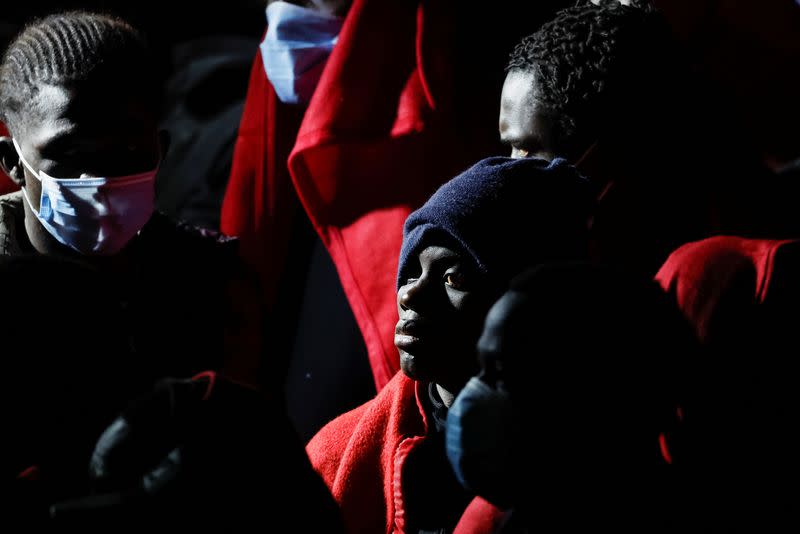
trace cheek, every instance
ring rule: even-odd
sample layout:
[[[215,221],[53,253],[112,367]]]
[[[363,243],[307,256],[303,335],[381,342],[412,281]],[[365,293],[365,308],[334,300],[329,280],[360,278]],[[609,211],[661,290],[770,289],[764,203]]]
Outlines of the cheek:
[[[454,311],[453,320],[458,323],[457,327],[461,329],[463,334],[469,334],[477,340],[482,330],[483,325],[490,306],[486,299],[478,295],[469,293],[465,293],[458,295],[451,295],[451,303]]]
[[[28,198],[33,205],[37,212],[40,208],[41,192],[41,185],[40,181],[26,172],[25,179],[25,187]]]

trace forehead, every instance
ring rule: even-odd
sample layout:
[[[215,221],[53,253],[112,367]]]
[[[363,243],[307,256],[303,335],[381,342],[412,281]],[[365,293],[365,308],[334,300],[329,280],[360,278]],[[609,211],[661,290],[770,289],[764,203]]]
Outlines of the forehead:
[[[46,143],[51,137],[72,131],[75,126],[74,120],[69,117],[69,110],[72,99],[71,91],[61,86],[48,84],[42,84],[25,109],[19,116],[15,136],[22,139],[34,147],[39,147]]]
[[[533,71],[512,71],[507,75],[502,89],[499,122],[500,133],[504,141],[515,142],[532,138],[542,137],[542,130],[546,125],[547,108],[542,101],[537,76]]]
[[[154,133],[157,127],[155,114],[146,100],[132,91],[120,91],[111,86],[106,87],[68,86],[53,84],[41,84],[24,112],[20,115],[15,135],[22,138],[21,143],[37,150],[57,139],[69,138],[96,141],[99,147],[119,139],[127,139]]]
[[[436,263],[441,262],[455,262],[462,259],[462,255],[454,249],[444,246],[432,245],[426,247],[419,252],[418,256],[422,264]]]

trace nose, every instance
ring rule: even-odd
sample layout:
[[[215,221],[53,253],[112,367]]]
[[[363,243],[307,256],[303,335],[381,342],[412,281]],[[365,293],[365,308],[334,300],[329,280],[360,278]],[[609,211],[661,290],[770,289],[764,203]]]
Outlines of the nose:
[[[399,308],[403,311],[413,310],[414,311],[419,311],[420,294],[424,287],[425,282],[423,278],[419,278],[408,283],[400,288],[398,292],[398,302]]]

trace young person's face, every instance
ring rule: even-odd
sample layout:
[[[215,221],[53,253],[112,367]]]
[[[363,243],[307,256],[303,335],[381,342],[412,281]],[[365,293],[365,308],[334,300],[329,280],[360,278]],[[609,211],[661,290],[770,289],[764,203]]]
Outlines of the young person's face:
[[[16,123],[9,128],[24,158],[34,171],[59,179],[71,179],[85,177],[103,177],[111,179],[153,170],[158,164],[161,154],[155,111],[151,103],[121,82],[101,86],[95,82],[91,87],[87,84],[70,86],[43,84],[26,109],[20,114]],[[25,189],[34,209],[40,210],[41,183],[17,158],[4,158],[4,169]],[[62,253],[69,256],[74,254],[50,236],[38,222],[26,203],[26,229],[34,248],[44,253]],[[10,139],[3,139],[5,154],[14,149],[9,147]]]
[[[43,171],[54,178],[77,178],[84,176],[120,177],[152,170],[158,165],[159,155],[156,116],[146,101],[131,92],[127,94],[112,85],[106,88],[70,87],[59,85],[44,85],[33,99],[29,112],[24,115],[16,131],[12,132],[26,160],[37,171]],[[26,187],[38,187],[36,178],[30,175],[26,181]],[[34,193],[32,200],[39,197]]]
[[[418,253],[418,263],[411,272],[412,277],[404,281],[397,294],[399,318],[396,328],[395,344],[399,351],[401,368],[406,375],[415,380],[431,381],[457,392],[478,369],[476,343],[481,331],[483,319],[491,303],[489,285],[485,278],[479,275],[464,255],[445,247],[429,246]]]

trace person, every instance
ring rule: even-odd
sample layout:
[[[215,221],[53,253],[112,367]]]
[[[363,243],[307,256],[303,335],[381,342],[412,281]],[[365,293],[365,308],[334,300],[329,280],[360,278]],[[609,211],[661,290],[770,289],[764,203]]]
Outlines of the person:
[[[48,506],[54,501],[80,495],[90,485],[85,471],[95,442],[137,389],[134,380],[135,360],[129,349],[129,333],[124,327],[124,314],[119,302],[110,295],[104,275],[96,269],[78,261],[43,255],[0,256],[0,277],[4,282],[4,300],[0,310],[0,329],[3,335],[3,364],[5,383],[0,392],[5,429],[3,461],[0,469],[4,498],[1,506],[2,525],[39,524],[48,520]]]
[[[794,341],[793,331],[798,320],[797,306],[800,290],[796,274],[800,259],[800,242],[796,239],[757,239],[723,235],[685,244],[672,253],[657,274],[656,280],[686,316],[706,350],[705,364],[699,368],[702,387],[696,394],[694,424],[690,432],[699,479],[708,496],[707,505],[730,529],[783,528],[796,522],[796,505],[792,494],[784,490],[800,471],[793,448],[792,430],[798,405],[794,389],[791,358],[786,358],[786,350]]]
[[[310,440],[306,449],[314,467],[322,477],[339,505],[348,532],[452,532],[473,496],[457,483],[446,459],[442,432],[447,411],[459,390],[475,372],[478,364],[475,347],[484,317],[492,302],[504,291],[512,277],[527,266],[541,262],[586,258],[587,224],[593,205],[594,192],[590,184],[563,160],[494,158],[483,159],[439,188],[427,202],[406,219],[397,275],[397,305],[399,317],[394,338],[402,370],[371,401],[331,421]]]
[[[236,259],[236,240],[175,222],[154,211],[154,182],[160,160],[168,147],[168,135],[158,132],[156,122],[159,94],[158,81],[141,73],[147,72],[151,57],[141,33],[122,20],[95,13],[76,11],[51,15],[27,25],[8,47],[3,60],[0,87],[0,111],[11,136],[0,138],[0,167],[22,190],[0,197],[0,255],[40,254],[82,259],[110,275],[109,291],[116,292],[127,309],[132,342],[139,357],[144,385],[160,375],[183,375],[222,364],[227,316],[226,284],[243,276]]]
[[[693,510],[682,480],[684,456],[677,444],[683,427],[677,411],[686,409],[687,379],[696,363],[699,347],[686,320],[653,280],[623,270],[577,262],[537,266],[514,279],[506,293],[490,308],[478,345],[480,370],[459,393],[448,413],[445,432],[448,459],[463,485],[507,512],[501,532],[606,528],[625,532],[677,532]]]
[[[533,34],[521,40],[511,53],[500,101],[499,136],[510,148],[512,157],[538,156],[548,158],[558,155],[576,163],[601,192],[593,229],[593,257],[605,263],[626,266],[652,276],[671,252],[681,244],[717,233],[757,233],[771,226],[771,211],[754,199],[770,188],[771,176],[752,149],[742,145],[734,127],[727,128],[730,117],[717,111],[702,80],[690,75],[684,53],[675,43],[669,28],[658,11],[642,6],[584,2],[562,10]]]

